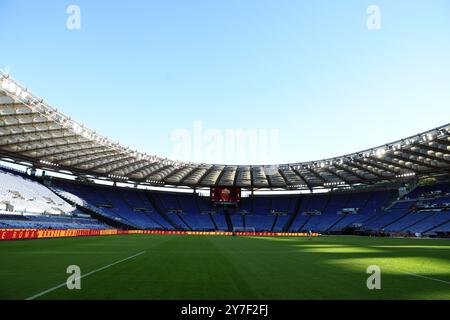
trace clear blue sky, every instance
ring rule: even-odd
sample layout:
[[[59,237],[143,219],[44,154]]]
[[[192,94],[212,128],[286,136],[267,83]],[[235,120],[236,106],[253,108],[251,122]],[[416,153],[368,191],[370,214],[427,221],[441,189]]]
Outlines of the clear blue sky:
[[[220,130],[241,128],[278,129],[280,134],[279,163],[314,160],[357,151],[420,132],[450,122],[450,0],[342,1],[226,0],[110,1],[0,0],[0,67],[60,110],[99,132],[134,148],[153,154],[170,156],[174,147],[171,135],[178,127],[192,130],[193,122],[199,119],[206,128],[216,128]],[[366,8],[373,3],[381,8],[382,30],[368,30]],[[66,9],[73,3],[81,8],[81,30],[68,30]]]

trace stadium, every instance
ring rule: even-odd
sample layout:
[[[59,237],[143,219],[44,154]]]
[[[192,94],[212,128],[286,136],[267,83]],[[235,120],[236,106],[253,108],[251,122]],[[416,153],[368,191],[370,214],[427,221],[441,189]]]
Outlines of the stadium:
[[[228,166],[184,163],[151,156],[131,151],[84,127],[45,103],[7,75],[1,74],[1,161],[27,167],[23,172],[5,166],[1,168],[1,239],[72,238],[45,241],[15,242],[2,242],[2,258],[6,261],[17,259],[15,250],[43,250],[51,257],[55,248],[63,247],[68,256],[84,249],[76,259],[88,270],[113,258],[135,252],[138,256],[121,268],[148,268],[159,276],[166,264],[175,263],[178,267],[169,269],[163,280],[129,277],[133,270],[127,270],[125,281],[148,281],[158,288],[150,294],[137,291],[125,294],[112,288],[82,291],[81,298],[244,298],[334,298],[333,294],[310,290],[297,292],[289,284],[290,280],[281,278],[269,291],[256,289],[263,283],[237,284],[234,279],[232,288],[221,277],[239,277],[241,268],[254,271],[256,280],[273,269],[297,267],[293,252],[300,252],[311,259],[323,259],[323,255],[331,255],[345,277],[362,277],[366,274],[344,269],[350,264],[357,270],[365,264],[386,264],[393,284],[404,282],[405,291],[383,292],[389,298],[419,298],[409,286],[418,286],[432,298],[448,298],[448,240],[431,240],[352,238],[348,237],[334,238],[333,235],[349,235],[422,238],[448,238],[450,234],[450,124],[378,147],[330,159],[274,166]],[[51,272],[43,279],[36,279],[32,286],[13,286],[2,298],[25,298],[57,277]],[[193,280],[183,284],[193,289],[181,292],[177,290],[177,279],[197,269],[202,271]],[[39,268],[51,269],[66,261],[34,261],[31,254],[27,259],[26,268],[36,263]],[[63,289],[43,294],[43,298],[79,298],[78,294]],[[256,190],[298,190],[300,194],[254,195]],[[348,298],[370,297],[363,284],[346,293]],[[203,283],[214,274],[219,277],[210,289],[196,290],[195,286]],[[277,262],[258,269],[257,264],[276,257]],[[121,280],[121,269],[110,270],[110,277]],[[107,275],[87,279],[93,287]],[[55,177],[45,172],[63,173],[73,179]],[[145,187],[166,187],[168,191],[149,191]],[[413,280],[406,276],[410,269],[419,271]],[[150,264],[155,256],[165,263],[157,266]],[[320,235],[331,235],[309,242],[303,240]],[[88,258],[100,250],[105,257],[95,255],[95,262]],[[21,272],[14,263],[8,273]],[[175,192],[177,188],[190,189],[190,193]],[[434,262],[423,270],[424,261]],[[43,171],[42,176],[36,176],[36,168]],[[234,267],[228,260],[240,261]],[[11,280],[2,276],[3,285]],[[340,261],[342,254],[351,256]],[[163,281],[173,282],[168,287]]]
[[[330,158],[279,164],[227,164],[172,159],[135,150],[83,124],[55,107],[10,72],[0,71],[0,300],[361,300],[450,300],[450,125],[444,115],[440,115],[441,125],[399,140],[395,137],[379,146],[368,145],[364,150],[338,154]],[[106,113],[103,117],[110,126],[121,128],[122,123],[112,123]],[[124,119],[141,115],[122,109]],[[144,134],[158,140],[157,134],[149,129]],[[415,130],[417,124],[408,123],[409,129]],[[327,149],[328,141],[319,147]]]

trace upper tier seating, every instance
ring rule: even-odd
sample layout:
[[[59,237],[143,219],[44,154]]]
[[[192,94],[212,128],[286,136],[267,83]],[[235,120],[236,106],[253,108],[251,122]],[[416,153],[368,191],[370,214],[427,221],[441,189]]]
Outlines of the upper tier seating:
[[[5,210],[17,212],[41,214],[51,214],[55,215],[62,214],[69,214],[75,211],[77,209],[63,200],[50,190],[41,184],[32,180],[23,177],[23,176],[0,170],[0,210]]]

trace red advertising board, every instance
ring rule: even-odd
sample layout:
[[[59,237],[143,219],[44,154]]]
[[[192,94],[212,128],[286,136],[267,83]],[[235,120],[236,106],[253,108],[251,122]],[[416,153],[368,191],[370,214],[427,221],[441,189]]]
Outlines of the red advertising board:
[[[103,236],[136,234],[175,235],[204,236],[261,236],[278,237],[282,236],[287,237],[303,237],[308,235],[304,233],[281,233],[259,232],[214,232],[178,231],[145,230],[96,230],[76,229],[54,230],[22,229],[0,229],[0,240],[14,240],[37,239],[53,238],[72,237]],[[313,236],[317,236],[317,234],[313,234]]]

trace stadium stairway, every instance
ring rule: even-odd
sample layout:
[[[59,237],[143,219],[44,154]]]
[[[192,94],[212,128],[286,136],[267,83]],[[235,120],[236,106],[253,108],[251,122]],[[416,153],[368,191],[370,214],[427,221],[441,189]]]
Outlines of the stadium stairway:
[[[308,215],[307,219],[304,222],[299,228],[297,231],[304,231],[304,228],[308,223],[311,219],[312,217],[312,215]]]
[[[146,211],[144,212],[146,216],[152,220],[155,224],[160,226],[162,230],[172,230],[173,226],[165,219],[158,213],[154,207],[153,207],[149,209],[151,210],[150,211]],[[144,200],[148,202],[147,197],[146,198],[144,191],[143,193],[139,193],[140,198],[144,201]],[[151,205],[151,202],[147,204]]]
[[[426,220],[431,219],[436,214],[432,212],[412,212],[412,213],[408,215],[387,227],[385,231],[403,231],[407,232],[410,229],[414,227],[414,226],[423,222]]]
[[[374,219],[372,225],[368,225],[369,229],[376,231],[386,230],[388,227],[392,225],[411,214],[413,210],[409,209],[397,209],[398,211],[397,212],[393,211],[389,211],[386,213],[382,214],[376,219]],[[385,219],[389,219],[388,221],[384,221],[382,220],[387,220]],[[406,210],[403,213],[402,210]],[[382,222],[382,224],[379,223]]]
[[[346,214],[342,214],[342,216],[330,226],[325,230],[325,232],[329,232],[337,225],[346,218],[347,218],[349,214],[348,213]]]
[[[183,228],[174,222],[161,208],[153,198],[151,194],[150,193],[146,193],[147,198],[153,207],[160,215],[162,217],[176,230],[181,231],[183,230]]]
[[[216,226],[216,230],[221,231],[228,231],[229,229],[229,227],[226,221],[226,219],[225,215],[220,213],[220,210],[218,210],[217,213],[213,214],[210,214],[211,218],[212,219],[214,223],[212,223]]]
[[[211,213],[208,213],[208,215],[212,223],[213,224],[216,231],[219,231],[218,225],[216,223]]]
[[[384,206],[387,210],[387,208],[391,208],[395,205],[398,200],[399,196],[399,193],[397,189],[396,192],[393,192],[390,198],[389,198]]]
[[[364,226],[375,220],[385,213],[386,209],[384,208],[390,207],[396,202],[398,195],[398,191],[394,192],[393,192],[391,196],[387,199],[381,207],[376,208],[372,214],[370,214],[360,221],[358,221],[358,224],[362,224]]]
[[[225,218],[227,225],[229,233],[230,232],[234,231],[233,230],[233,225],[231,220],[230,213],[228,209],[224,209],[223,211],[224,211]]]
[[[444,222],[434,226],[434,227],[424,231],[423,233],[426,234],[445,225],[449,223],[450,223],[450,219],[448,220],[447,220]]]
[[[193,231],[192,225],[191,227],[183,217],[182,214],[176,213],[175,215],[177,216],[180,221],[181,219],[181,222],[185,224],[190,231]]]
[[[364,220],[358,221],[358,224],[360,224],[364,226],[375,220],[381,216],[383,214],[385,214],[385,211],[383,210],[384,209],[378,208],[371,214],[370,214],[363,219]]]
[[[433,215],[429,218],[417,223],[413,226],[408,228],[409,229],[405,231],[416,233],[422,233],[429,232],[433,230],[432,228],[435,228],[440,225],[450,220],[450,212],[435,212],[437,213]]]
[[[323,217],[328,216],[327,211],[329,205],[332,197],[331,196],[327,194],[324,199],[319,196],[315,199],[322,199],[318,201],[314,207],[309,207],[309,210],[317,210],[321,212],[321,214],[319,215],[310,215],[307,220],[305,224],[301,227],[302,232],[303,230],[324,231],[322,230],[318,230],[318,226],[322,221]]]
[[[140,212],[144,215],[151,221],[153,225],[157,226],[162,229],[166,229],[167,228],[154,218],[148,210],[147,206],[142,201],[138,206],[136,202],[134,206],[132,203],[131,198],[128,198],[125,193],[121,192],[117,194],[119,194],[120,198],[127,206],[129,210],[134,211],[138,208],[140,209]],[[140,192],[135,192],[137,193],[131,193],[135,198],[135,202],[136,200],[143,201],[140,197]]]
[[[149,212],[145,211],[144,214],[152,221],[162,229],[164,230],[168,230],[167,226],[163,225],[164,224],[160,221],[159,221],[153,216]]]
[[[296,201],[295,208],[292,214],[286,223],[286,224],[283,228],[283,232],[286,232],[291,229],[293,223],[297,217],[302,204],[302,197],[298,196]]]
[[[326,233],[334,231],[339,231],[343,229],[348,226],[351,222],[352,221],[347,221],[350,223],[348,223],[340,224],[344,221],[348,218],[352,219],[352,217],[351,216],[357,217],[357,215],[349,215],[351,214],[345,213],[347,214],[343,214],[325,230]],[[346,204],[346,207],[353,208],[359,208],[359,212],[363,212],[367,206],[371,198],[371,194],[370,193],[368,197],[363,197],[363,201],[361,206],[355,205],[355,200],[353,195],[350,195],[350,196]],[[341,224],[340,228],[335,228],[335,227],[340,225]],[[360,198],[361,198],[359,194],[358,196]]]
[[[355,195],[357,196],[352,196],[352,201],[349,207],[359,208],[359,212],[356,214],[348,214],[341,218],[335,225],[330,228],[327,232],[331,232],[338,233],[351,226],[360,223],[365,219],[372,214],[373,208],[377,206],[375,203],[379,203],[379,199],[384,196],[380,193],[372,193],[368,192]]]
[[[277,223],[279,216],[277,215],[275,215],[275,218],[271,227],[270,231],[273,232]]]
[[[333,200],[330,200],[326,209],[323,213],[323,217],[321,221],[316,225],[316,231],[322,232],[326,232],[334,225],[339,221],[341,221],[344,215],[338,215],[338,213],[342,208],[346,208],[350,207],[351,201],[352,196],[345,193],[340,195],[335,196]]]

